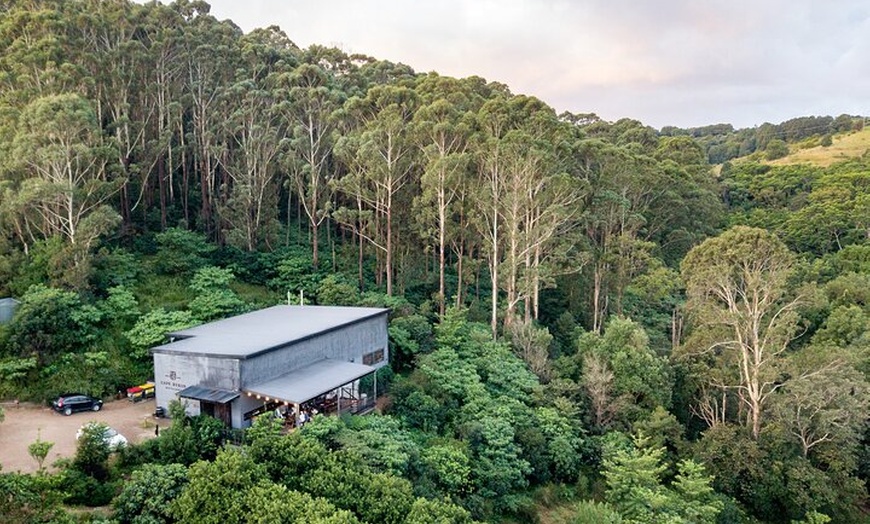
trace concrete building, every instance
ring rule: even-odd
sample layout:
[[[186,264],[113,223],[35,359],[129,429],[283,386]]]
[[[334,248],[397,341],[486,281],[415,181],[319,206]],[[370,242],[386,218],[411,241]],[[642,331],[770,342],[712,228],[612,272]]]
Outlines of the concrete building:
[[[272,307],[168,334],[169,343],[152,348],[156,388],[156,405],[166,410],[171,400],[178,398],[184,401],[188,415],[209,414],[236,428],[248,427],[256,415],[278,408],[289,411],[297,417],[304,408],[316,405],[322,409],[357,412],[372,408],[377,395],[374,371],[388,363],[387,309],[288,305]]]

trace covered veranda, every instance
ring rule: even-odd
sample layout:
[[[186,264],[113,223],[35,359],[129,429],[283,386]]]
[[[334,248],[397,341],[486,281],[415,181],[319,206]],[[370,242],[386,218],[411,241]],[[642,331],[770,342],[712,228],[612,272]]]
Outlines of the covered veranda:
[[[244,419],[248,420],[265,413],[280,414],[288,427],[297,427],[316,414],[340,414],[345,413],[362,414],[370,411],[374,408],[377,395],[376,367],[331,359],[324,359],[270,380],[241,388],[244,394],[262,401],[262,405],[244,414]]]

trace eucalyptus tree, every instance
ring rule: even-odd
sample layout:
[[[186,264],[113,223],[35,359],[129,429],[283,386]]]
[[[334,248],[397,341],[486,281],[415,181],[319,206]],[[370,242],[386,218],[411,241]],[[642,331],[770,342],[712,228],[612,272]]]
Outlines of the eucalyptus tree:
[[[71,20],[65,15],[66,2],[8,2],[2,8],[3,15],[0,19],[0,47],[4,50],[0,55],[0,98],[7,104],[19,109],[36,97],[69,92],[76,92],[81,85],[81,72],[68,55],[76,49],[72,44],[72,32],[67,30]]]
[[[569,245],[566,234],[576,225],[585,190],[583,182],[565,172],[566,145],[570,140],[569,128],[558,119],[552,109],[535,98],[499,94],[487,101],[478,112],[477,125],[481,132],[475,148],[478,173],[474,202],[477,228],[485,240],[492,290],[490,324],[494,337],[497,332],[500,291],[505,291],[504,324],[508,326],[519,313],[527,320],[539,314],[538,298],[542,288],[553,285],[553,276],[566,270]]]
[[[296,194],[307,219],[310,230],[313,267],[317,267],[319,263],[319,247],[320,227],[328,217],[332,201],[332,187],[328,182],[334,175],[333,147],[336,139],[338,120],[336,113],[343,103],[345,95],[338,87],[332,73],[320,65],[317,49],[306,57],[314,62],[304,61],[293,70],[285,73],[278,79],[282,100],[279,107],[280,115],[287,128],[290,142],[288,154],[285,163],[289,169],[289,182]],[[291,208],[288,203],[288,217]]]
[[[661,138],[652,156],[658,163],[655,183],[657,191],[653,193],[645,215],[646,219],[641,235],[642,241],[654,241],[659,247],[661,256],[668,265],[675,265],[694,245],[717,231],[724,216],[724,209],[715,180],[711,173],[711,168],[701,147],[696,141],[688,137]]]
[[[46,96],[35,100],[23,110],[18,120],[18,129],[14,141],[14,153],[18,168],[24,174],[21,189],[28,209],[33,211],[40,221],[30,221],[31,227],[39,232],[43,239],[58,235],[74,248],[73,265],[78,266],[84,262],[88,251],[100,235],[112,228],[116,214],[106,203],[118,189],[119,183],[111,177],[107,152],[102,143],[99,125],[90,103],[76,94]]]
[[[373,217],[375,228],[368,235],[359,228],[358,233],[385,256],[382,271],[385,277],[387,295],[393,295],[394,259],[396,243],[396,210],[400,205],[399,194],[412,180],[416,166],[415,159],[416,149],[412,140],[410,124],[418,103],[418,97],[411,88],[394,85],[384,85],[371,88],[364,98],[355,97],[348,100],[346,109],[358,125],[348,135],[340,140],[336,147],[342,162],[351,167],[346,175],[335,183],[336,189],[357,203],[358,212],[368,211]],[[350,223],[346,207],[334,215],[339,222]]]
[[[745,411],[746,424],[751,430],[753,438],[758,439],[766,406],[772,395],[783,386],[783,354],[796,334],[798,318],[796,308],[801,300],[788,294],[787,283],[794,267],[794,257],[780,240],[766,231],[738,225],[717,237],[711,238],[692,249],[683,261],[682,272],[688,299],[686,307],[696,326],[696,351],[718,356],[722,366],[736,371],[736,382],[726,382],[731,375],[716,383],[716,387],[736,391]]]
[[[610,300],[611,291],[617,291],[617,304],[635,269],[638,257],[644,258],[643,250],[649,249],[650,245],[637,242],[647,221],[646,214],[658,191],[655,184],[661,173],[654,159],[638,153],[633,148],[617,146],[595,139],[582,140],[575,146],[572,167],[575,178],[585,184],[589,191],[584,196],[582,226],[590,249],[592,278],[591,289],[592,331],[597,333],[601,331],[611,307]]]
[[[165,229],[168,225],[168,214],[171,207],[180,202],[184,222],[190,223],[188,155],[183,117],[185,106],[183,100],[184,66],[186,59],[183,43],[184,19],[175,8],[158,3],[147,5],[139,27],[138,38],[145,49],[140,77],[149,87],[142,90],[142,113],[149,116],[139,151],[138,172],[132,175],[125,205],[131,215],[141,207],[143,214],[157,201],[160,211],[160,228]],[[180,184],[176,184],[176,173],[180,168],[182,176]]]
[[[115,0],[106,2],[71,2],[81,11],[76,18],[75,31],[80,42],[78,54],[82,69],[88,72],[86,84],[89,98],[94,102],[98,120],[105,128],[105,144],[112,149],[121,182],[120,193],[120,211],[126,227],[131,225],[129,183],[139,179],[142,166],[140,160],[142,146],[154,115],[154,109],[148,106],[146,97],[148,49],[139,37],[145,12],[150,8],[132,3]]]
[[[471,159],[470,151],[473,129],[473,109],[481,102],[472,95],[462,81],[432,74],[420,78],[417,89],[424,101],[422,106],[414,116],[414,127],[415,137],[425,162],[420,180],[421,192],[415,200],[415,214],[424,241],[436,243],[439,263],[439,282],[438,301],[440,314],[444,314],[446,298],[445,273],[447,262],[447,251],[457,232],[459,225],[455,223],[456,203],[460,194],[464,192]]]
[[[186,60],[184,72],[186,78],[183,84],[189,107],[191,143],[194,164],[199,176],[201,228],[215,238],[219,238],[220,218],[216,216],[217,206],[221,203],[220,186],[227,181],[226,173],[220,171],[220,162],[227,158],[227,142],[223,132],[231,110],[226,98],[221,96],[224,87],[232,83],[235,72],[240,64],[239,39],[242,31],[230,23],[218,21],[208,13],[209,6],[203,2],[183,2],[175,5],[187,22],[183,34],[184,56]]]
[[[240,39],[241,57],[245,67],[238,69],[238,79],[223,91],[223,97],[231,112],[225,123],[229,154],[218,158],[221,167],[228,177],[221,188],[226,200],[219,205],[225,237],[230,244],[251,251],[263,246],[270,246],[277,230],[278,185],[277,178],[279,158],[285,148],[285,142],[282,138],[284,131],[276,108],[275,78],[291,67],[295,59],[295,45],[276,27],[254,30]]]
[[[488,260],[491,290],[490,327],[493,337],[497,337],[498,327],[499,278],[502,237],[501,224],[500,201],[506,190],[504,186],[504,141],[510,130],[516,126],[516,116],[511,114],[512,104],[507,93],[494,96],[482,106],[477,115],[477,125],[480,129],[480,135],[475,145],[476,161],[478,172],[476,192],[479,196],[475,199],[476,225],[487,246],[484,250]]]

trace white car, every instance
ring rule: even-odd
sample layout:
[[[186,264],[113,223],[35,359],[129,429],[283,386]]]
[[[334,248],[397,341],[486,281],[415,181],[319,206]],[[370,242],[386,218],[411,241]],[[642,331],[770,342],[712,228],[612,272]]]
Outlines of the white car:
[[[81,436],[86,428],[101,425],[106,428],[105,431],[105,440],[110,450],[115,451],[119,448],[128,444],[128,440],[114,429],[101,423],[93,422],[88,422],[79,429],[76,434],[76,440],[80,439]]]

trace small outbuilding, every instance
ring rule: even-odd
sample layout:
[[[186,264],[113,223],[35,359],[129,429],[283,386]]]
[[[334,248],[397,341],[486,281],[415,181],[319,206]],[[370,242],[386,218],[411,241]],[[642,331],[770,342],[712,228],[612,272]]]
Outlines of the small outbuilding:
[[[18,300],[10,297],[0,298],[0,324],[4,324],[10,322],[20,304]]]
[[[188,415],[209,414],[236,428],[249,427],[255,416],[268,412],[291,414],[295,423],[312,411],[327,412],[364,412],[373,408],[377,393],[376,370],[388,363],[387,309],[350,307],[281,305],[260,310],[167,334],[170,342],[153,348],[157,408],[168,412],[168,403],[177,398],[184,401]]]

